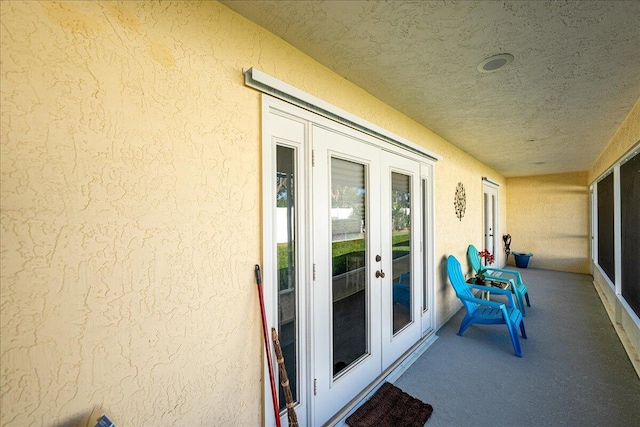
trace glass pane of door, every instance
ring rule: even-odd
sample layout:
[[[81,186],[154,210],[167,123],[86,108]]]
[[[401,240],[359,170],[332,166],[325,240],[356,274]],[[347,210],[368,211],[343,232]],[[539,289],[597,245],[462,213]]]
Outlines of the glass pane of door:
[[[423,179],[421,184],[422,188],[422,204],[421,209],[422,233],[423,251],[421,255],[422,273],[422,292],[423,296],[422,301],[422,307],[423,311],[427,311],[430,307],[428,298],[429,296],[428,281],[427,258],[429,255],[427,252],[428,247],[427,243],[429,239],[427,222],[429,213],[427,208],[428,192],[427,180]]]
[[[483,202],[484,208],[484,234],[485,238],[484,245],[484,249],[486,249],[493,254],[494,253],[491,242],[492,240],[492,221],[491,196],[485,189]]]
[[[499,255],[495,252],[499,250],[498,229],[499,220],[498,203],[498,188],[492,184],[488,183],[487,181],[483,181],[483,205],[484,227],[484,248],[492,254],[496,256],[496,261],[500,264]]]
[[[332,284],[333,334],[333,372],[335,376],[368,352],[369,346],[367,340],[368,335],[367,308],[368,294],[367,283],[367,247],[366,210],[367,205],[366,170],[365,165],[332,157],[331,162],[331,218]]]
[[[392,234],[391,239],[392,243],[393,311],[393,330],[394,334],[411,322],[411,288],[411,213],[411,179],[408,175],[392,172],[391,202]]]
[[[293,148],[276,146],[277,167],[275,183],[276,187],[276,225],[277,247],[278,297],[278,332],[294,402],[298,400],[297,394],[298,374],[297,364],[298,352],[296,280],[297,275],[296,258],[295,187],[295,160],[296,152]],[[285,398],[283,388],[279,385],[280,393],[279,400],[281,411],[285,406]]]

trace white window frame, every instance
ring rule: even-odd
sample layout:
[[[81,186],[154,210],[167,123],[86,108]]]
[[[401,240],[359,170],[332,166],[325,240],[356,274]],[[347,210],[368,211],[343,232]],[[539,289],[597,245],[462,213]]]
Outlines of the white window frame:
[[[620,294],[620,287],[608,277],[607,273],[603,269],[598,263],[598,231],[598,201],[597,190],[599,182],[600,182],[610,174],[615,174],[615,167],[611,167],[600,176],[593,185],[594,193],[592,208],[592,212],[594,228],[593,245],[594,245],[592,262],[594,267],[604,279],[618,297]],[[615,193],[619,191],[619,186],[616,185],[616,179],[614,175],[614,251],[615,251],[617,255],[614,259],[614,273],[616,277],[616,282],[619,282],[618,264],[620,245],[616,243],[615,239],[619,239],[619,235],[616,231],[616,222],[619,226],[619,203],[618,205],[618,209],[616,208]],[[619,178],[617,182],[619,185]]]
[[[640,318],[630,306],[622,295],[622,284],[621,280],[622,272],[621,254],[622,252],[621,229],[621,208],[620,167],[627,160],[640,153],[640,141],[612,166],[602,173],[590,186],[593,195],[591,199],[592,229],[592,260],[593,268],[597,270],[613,291],[617,300],[638,328],[640,329]],[[614,252],[615,250],[614,265],[615,279],[613,283],[598,263],[598,246],[597,187],[599,182],[610,174],[613,174],[614,188]]]

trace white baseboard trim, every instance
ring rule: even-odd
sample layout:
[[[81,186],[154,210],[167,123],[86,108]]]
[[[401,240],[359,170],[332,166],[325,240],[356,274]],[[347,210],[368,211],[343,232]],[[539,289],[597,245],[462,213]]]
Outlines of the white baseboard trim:
[[[640,378],[640,357],[637,351],[629,339],[625,330],[616,320],[616,316],[614,308],[611,305],[608,299],[601,288],[599,283],[594,279],[593,284],[609,317],[612,324],[629,358],[639,378]]]

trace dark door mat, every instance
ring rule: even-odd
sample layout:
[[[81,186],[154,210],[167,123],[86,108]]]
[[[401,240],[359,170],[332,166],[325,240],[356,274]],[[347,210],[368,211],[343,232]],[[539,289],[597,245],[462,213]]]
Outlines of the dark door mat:
[[[377,392],[366,402],[345,420],[350,427],[423,427],[433,411],[433,407],[411,396],[392,384],[385,382]]]

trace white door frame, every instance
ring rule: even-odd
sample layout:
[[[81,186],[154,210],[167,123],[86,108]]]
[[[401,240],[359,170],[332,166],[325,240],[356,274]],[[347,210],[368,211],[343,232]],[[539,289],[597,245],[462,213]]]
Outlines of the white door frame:
[[[268,331],[273,327],[277,329],[279,322],[278,303],[279,291],[278,286],[277,253],[274,249],[277,244],[277,224],[276,191],[274,186],[276,171],[276,147],[281,146],[296,149],[296,168],[299,172],[296,177],[296,189],[299,195],[307,192],[308,182],[308,169],[311,153],[308,142],[308,125],[311,115],[301,111],[293,110],[283,103],[265,96],[262,107],[262,124],[263,128],[262,151],[262,162],[263,166],[262,185],[263,212],[262,233],[263,237],[262,266],[263,291]],[[309,359],[303,355],[313,354],[308,337],[308,319],[306,312],[305,303],[308,299],[309,287],[299,285],[296,290],[297,296],[297,332],[299,336],[298,347],[298,373],[287,373],[290,378],[297,374],[299,401],[295,408],[301,420],[302,425],[308,425],[307,419],[310,408]],[[311,283],[312,278],[307,262],[309,258],[309,213],[310,207],[305,197],[297,197],[296,212],[296,256],[297,284]],[[266,357],[264,357],[263,378],[264,417],[266,426],[275,426],[275,418]],[[281,425],[287,426],[286,410],[281,416]],[[277,374],[278,368],[274,359],[273,371]],[[281,383],[276,379],[276,386]]]
[[[298,388],[300,401],[296,409],[301,425],[311,425],[316,418],[314,406],[314,371],[316,353],[313,334],[313,320],[310,314],[314,303],[310,285],[313,281],[313,261],[312,220],[311,175],[313,159],[310,137],[312,124],[333,128],[339,125],[334,121],[263,94],[262,98],[263,228],[263,263],[262,267],[264,283],[265,306],[269,327],[278,325],[277,258],[274,253],[275,241],[275,190],[272,184],[275,174],[275,148],[277,144],[295,147],[299,170],[297,176],[298,189],[296,214],[299,230],[296,243],[299,249],[299,284],[298,293],[300,345],[298,362],[299,376]],[[428,209],[420,226],[427,232],[421,233],[422,255],[419,262],[426,265],[427,300],[429,305],[416,319],[422,326],[421,335],[425,336],[433,331],[435,318],[435,285],[433,251],[435,240],[434,216],[435,210],[433,196],[435,163],[431,158],[420,156],[419,151],[403,150],[353,129],[346,128],[348,132],[354,132],[371,140],[380,147],[417,160],[421,165],[419,177],[426,182],[427,190],[419,195],[427,194],[428,198],[423,205]],[[265,425],[275,425],[266,363],[264,369],[264,399]],[[289,121],[294,129],[275,131],[279,120]],[[416,301],[423,301],[422,287],[417,286]],[[287,425],[286,412],[281,414],[282,425]]]
[[[499,226],[499,197],[498,184],[494,183],[483,178],[483,244],[483,249],[489,249],[495,257],[495,264],[500,267],[502,265],[502,253],[500,241]]]
[[[436,239],[435,216],[435,183],[434,164],[430,162],[423,162],[421,165],[421,177],[422,207],[421,236],[421,240],[422,286],[421,306],[422,332],[423,337],[433,332],[435,328],[436,322],[435,287],[435,243]]]

